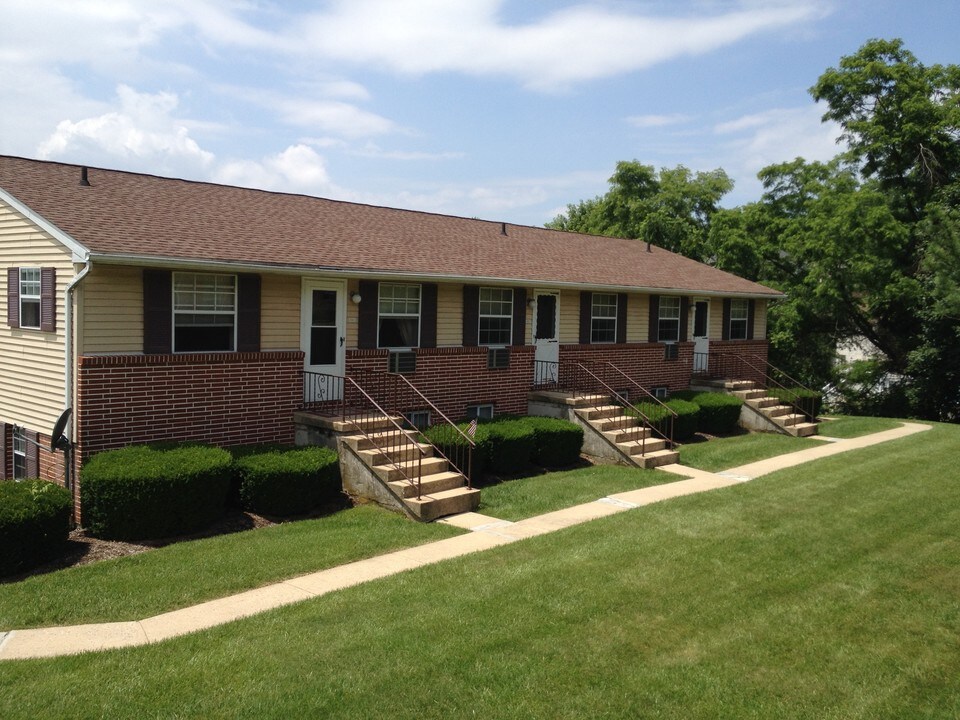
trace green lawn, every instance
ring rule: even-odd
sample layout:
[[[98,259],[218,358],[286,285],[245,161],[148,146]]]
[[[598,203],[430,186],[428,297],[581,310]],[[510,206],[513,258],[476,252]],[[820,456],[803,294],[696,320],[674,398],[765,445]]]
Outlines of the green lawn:
[[[835,416],[820,423],[819,431],[823,436],[841,438],[852,438],[895,428],[901,425],[899,421],[887,418],[852,416]]]
[[[712,439],[708,441],[684,445],[680,447],[680,464],[711,472],[716,472],[780,455],[822,445],[824,441],[769,433],[752,433],[742,435]]]
[[[175,544],[132,556],[76,567],[0,585],[0,631],[16,628],[138,619],[325,568],[462,533],[447,525],[413,523],[405,518],[372,505],[347,509],[323,518],[281,524],[260,529]]]
[[[721,490],[647,506],[548,535],[408,572],[155,646],[49,660],[0,663],[0,716],[5,718],[70,717],[607,718],[946,718],[960,715],[960,477],[952,461],[960,442],[960,427],[938,426],[909,438],[824,459]]]
[[[680,476],[653,471],[614,465],[601,465],[507,481],[496,485],[482,488],[479,512],[505,520],[514,521],[596,500],[612,494],[679,480]]]

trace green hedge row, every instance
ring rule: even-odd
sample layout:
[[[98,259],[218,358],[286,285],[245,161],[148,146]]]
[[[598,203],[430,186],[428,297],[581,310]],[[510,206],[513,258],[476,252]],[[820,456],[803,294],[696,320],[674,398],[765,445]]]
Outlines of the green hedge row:
[[[532,464],[544,467],[565,467],[578,461],[583,441],[583,429],[565,420],[539,417],[506,417],[479,421],[474,438],[475,446],[472,467],[472,478],[477,479],[487,474],[500,475],[513,475],[523,472]],[[424,437],[450,457],[463,457],[462,448],[466,443],[461,435],[447,425],[436,425],[423,432]],[[458,427],[465,432],[469,423],[463,421]]]
[[[70,492],[63,487],[43,480],[32,479],[17,482],[10,481],[0,482],[0,577],[29,569],[58,555],[63,549],[70,531],[72,508],[72,498]]]
[[[681,442],[689,439],[698,429],[699,406],[691,402],[676,397],[672,397],[662,405],[651,400],[639,403],[634,406],[645,415],[664,436],[670,437],[670,425],[669,412],[666,408],[674,411],[677,415],[673,422],[673,440]]]
[[[229,451],[207,446],[168,443],[124,448],[95,454],[82,468],[80,492],[84,524],[91,535],[104,538],[132,540],[164,537],[197,531],[220,517],[229,503],[239,503],[247,510],[270,515],[288,515],[308,512],[340,492],[339,469],[336,452],[325,448],[284,448],[280,446],[239,447]]]
[[[734,396],[723,393],[704,391],[682,391],[673,393],[672,397],[679,397],[694,403],[700,407],[697,431],[715,435],[729,434],[736,431],[739,426],[740,413],[743,401]]]
[[[244,452],[235,460],[240,480],[239,484],[240,500],[244,509],[261,514],[285,516],[303,513],[314,509],[337,495],[341,487],[337,452],[326,447],[305,447],[291,450],[271,449],[260,452]]]

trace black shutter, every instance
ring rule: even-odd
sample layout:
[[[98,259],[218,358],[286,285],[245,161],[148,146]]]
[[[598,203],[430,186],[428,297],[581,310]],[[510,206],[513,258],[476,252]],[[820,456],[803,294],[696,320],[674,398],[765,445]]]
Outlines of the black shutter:
[[[649,299],[649,318],[648,341],[652,343],[659,341],[659,307],[660,295],[651,295]]]
[[[43,332],[55,332],[56,328],[56,270],[52,267],[42,267],[41,272],[40,324],[40,330]]]
[[[746,339],[750,340],[754,339],[755,306],[756,300],[750,299],[748,302],[748,311],[747,330]]]
[[[479,316],[479,286],[464,285],[463,290],[462,341],[463,347],[474,347],[478,345]]]
[[[624,344],[627,340],[627,318],[628,296],[624,293],[617,294],[617,313],[616,336],[615,341],[619,344]]]
[[[427,348],[435,348],[437,344],[437,285],[432,283],[426,283],[421,285],[421,313],[420,336],[420,347]]]
[[[37,444],[38,440],[38,433],[31,431],[24,431],[24,436],[26,440],[25,471],[26,478],[39,478],[39,448]]]
[[[591,340],[592,310],[592,292],[581,291],[580,296],[579,340],[579,344],[590,344]]]
[[[261,277],[256,274],[239,274],[237,278],[238,309],[237,318],[237,352],[259,352],[261,348]]]
[[[689,312],[689,297],[680,297],[680,317],[679,340],[681,342],[686,342],[688,338]]]
[[[722,336],[722,340],[730,340],[730,327],[731,305],[731,299],[726,297],[723,301]]]
[[[525,344],[525,332],[527,301],[527,293],[525,288],[515,288],[513,291],[513,331],[512,344],[515,346],[520,346]]]
[[[358,349],[375,349],[378,344],[378,330],[377,325],[379,293],[379,283],[375,281],[360,280],[359,285],[359,293],[361,297],[358,312]]]
[[[20,328],[19,276],[19,267],[8,267],[7,272],[7,321],[9,326],[15,328]]]
[[[0,423],[0,480],[5,480],[8,478],[7,469],[7,440],[8,425],[5,423]]]
[[[169,270],[143,269],[143,350],[145,354],[169,354],[172,350],[172,274]]]

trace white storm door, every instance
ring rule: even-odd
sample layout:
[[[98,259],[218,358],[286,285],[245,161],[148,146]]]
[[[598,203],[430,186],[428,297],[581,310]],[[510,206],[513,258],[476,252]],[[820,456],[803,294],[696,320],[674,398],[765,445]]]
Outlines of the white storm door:
[[[344,283],[328,281],[303,280],[301,311],[301,347],[304,352],[306,377],[304,388],[305,402],[320,402],[340,399],[343,389],[342,380],[345,364],[346,288]]]
[[[695,300],[694,305],[693,340],[694,344],[694,356],[693,373],[707,373],[709,364],[709,300]]]
[[[535,291],[534,297],[533,340],[535,347],[535,381],[540,382],[557,382],[557,364],[559,360],[559,291]]]

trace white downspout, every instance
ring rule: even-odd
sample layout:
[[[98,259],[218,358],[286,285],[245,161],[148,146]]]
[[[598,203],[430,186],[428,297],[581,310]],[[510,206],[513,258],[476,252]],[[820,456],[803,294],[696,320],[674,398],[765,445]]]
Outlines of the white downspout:
[[[77,286],[89,272],[93,266],[89,257],[85,262],[85,266],[69,283],[65,291],[65,399],[64,408],[71,408],[73,399],[73,330],[73,292]],[[72,441],[72,427],[73,423],[72,418],[65,430],[66,437]]]

